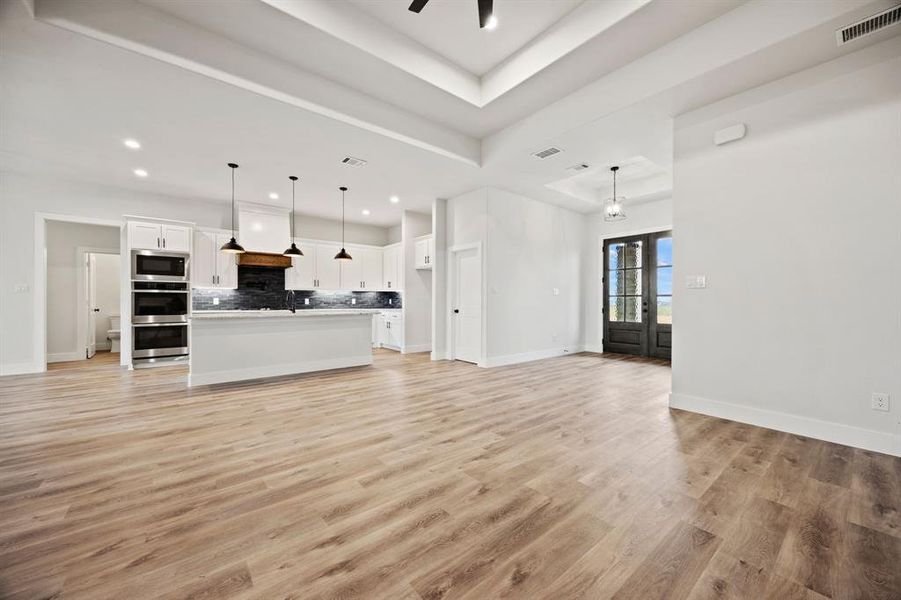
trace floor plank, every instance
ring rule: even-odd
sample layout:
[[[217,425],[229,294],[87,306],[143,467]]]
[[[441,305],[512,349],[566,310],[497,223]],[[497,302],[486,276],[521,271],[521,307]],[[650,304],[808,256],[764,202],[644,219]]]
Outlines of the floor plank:
[[[427,356],[378,351],[371,367],[187,389],[185,368],[123,371],[109,353],[87,361],[54,364],[46,374],[0,378],[0,597],[7,599],[187,598],[266,599],[480,599],[738,598],[806,599],[901,598],[901,506],[901,459],[667,408],[670,372],[665,362],[610,355],[582,354],[487,370],[463,363],[431,362]]]

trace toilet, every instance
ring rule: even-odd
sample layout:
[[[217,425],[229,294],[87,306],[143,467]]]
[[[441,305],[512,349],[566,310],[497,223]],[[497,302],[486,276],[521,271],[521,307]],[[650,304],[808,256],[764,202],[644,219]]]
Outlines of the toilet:
[[[110,341],[110,353],[120,353],[120,315],[110,315],[110,328],[107,332],[107,336]]]

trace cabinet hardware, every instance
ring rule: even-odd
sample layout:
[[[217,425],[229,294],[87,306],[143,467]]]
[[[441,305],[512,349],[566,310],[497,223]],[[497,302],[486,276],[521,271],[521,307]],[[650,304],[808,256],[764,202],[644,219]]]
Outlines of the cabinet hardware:
[[[162,247],[165,248],[166,248],[166,239],[164,238],[162,238]]]
[[[159,249],[161,246],[161,241],[159,237],[157,239],[157,245]]]

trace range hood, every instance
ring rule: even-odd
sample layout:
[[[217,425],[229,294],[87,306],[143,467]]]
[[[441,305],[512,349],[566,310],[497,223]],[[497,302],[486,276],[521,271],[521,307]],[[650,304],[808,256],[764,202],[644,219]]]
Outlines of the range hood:
[[[282,251],[290,242],[290,211],[285,208],[247,203],[238,203],[238,226],[240,243],[247,251],[237,255],[237,265],[244,266],[279,268],[284,269],[292,266],[291,258],[282,255]]]
[[[251,266],[258,267],[279,268],[283,269],[292,267],[292,262],[291,258],[281,254],[247,251],[237,255],[237,264],[240,266]]]

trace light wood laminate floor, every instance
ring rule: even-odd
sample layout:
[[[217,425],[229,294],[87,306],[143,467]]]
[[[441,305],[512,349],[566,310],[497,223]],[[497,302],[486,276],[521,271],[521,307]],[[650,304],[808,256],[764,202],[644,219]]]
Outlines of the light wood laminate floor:
[[[212,387],[186,388],[184,368],[124,372],[105,355],[86,362],[54,365],[47,374],[0,378],[0,597],[42,599],[280,599],[353,598],[407,600],[450,598],[600,599],[604,598],[901,599],[901,459],[667,408],[670,368],[659,362],[585,354],[488,370],[461,363],[431,363],[426,356],[378,352],[373,367]]]

